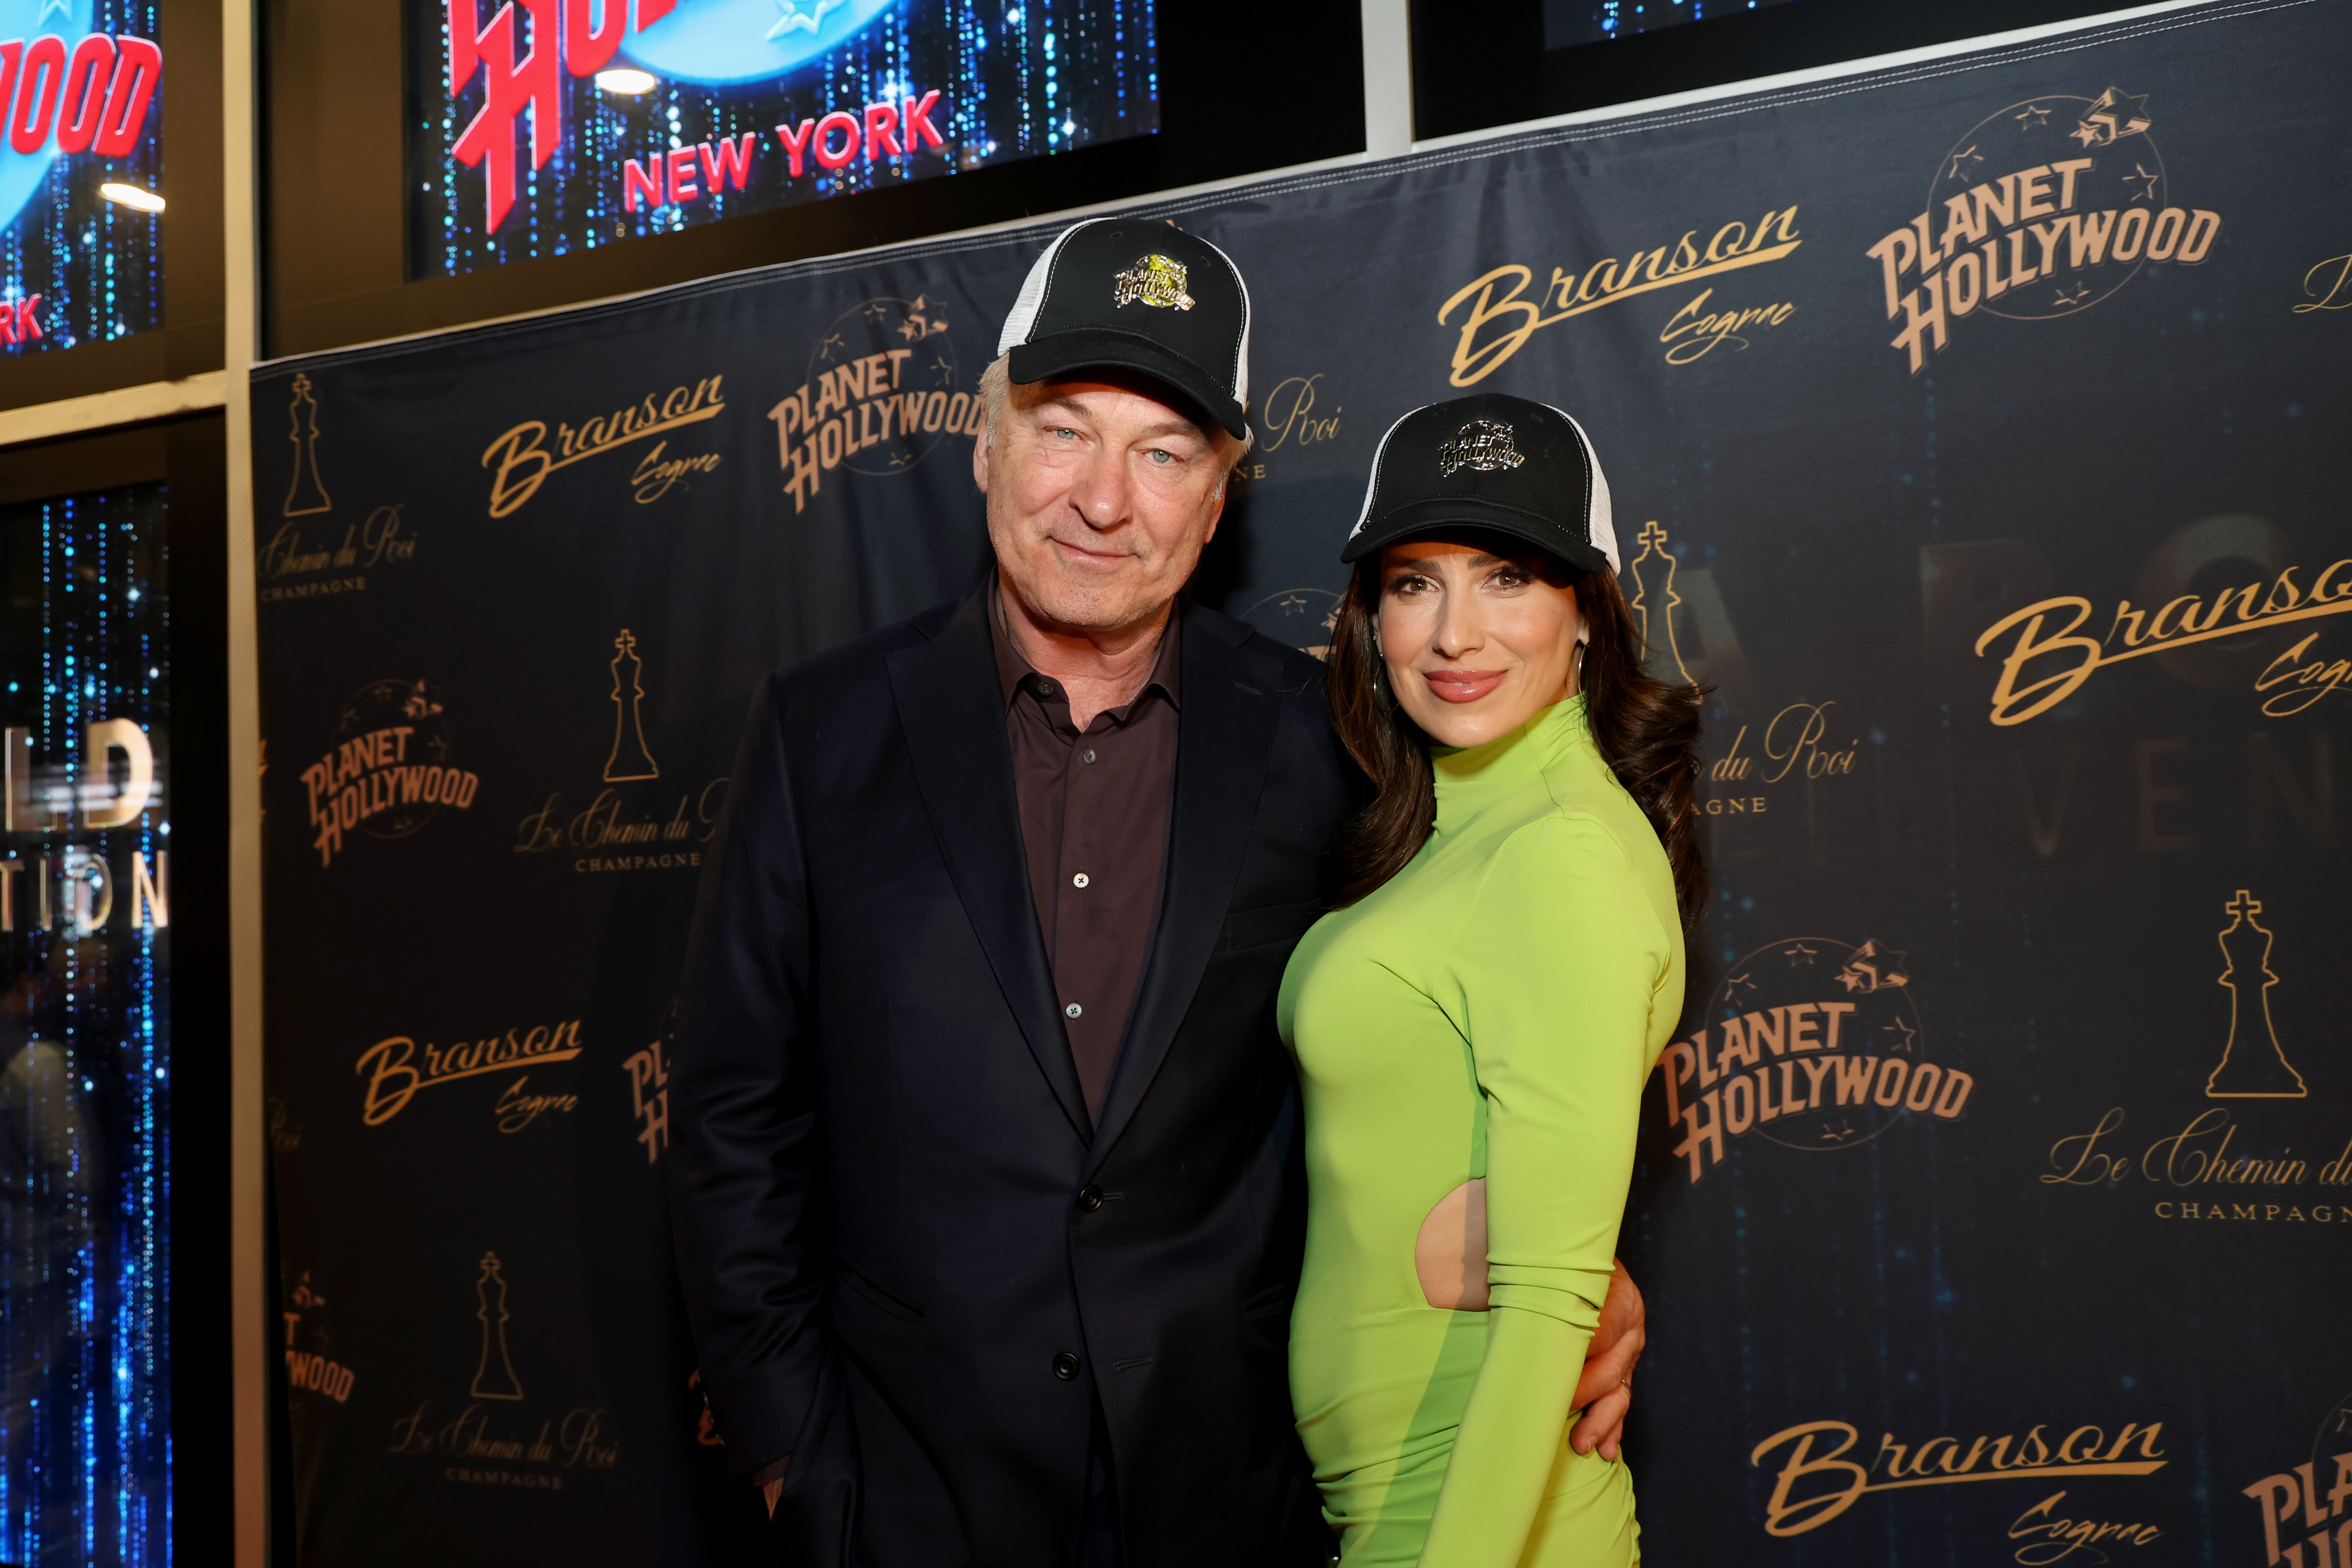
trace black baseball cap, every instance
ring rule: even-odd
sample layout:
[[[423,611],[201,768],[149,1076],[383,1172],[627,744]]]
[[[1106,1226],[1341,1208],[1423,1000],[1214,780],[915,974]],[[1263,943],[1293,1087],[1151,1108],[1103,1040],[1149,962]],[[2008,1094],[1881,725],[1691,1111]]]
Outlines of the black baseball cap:
[[[1079,223],[1062,232],[1032,268],[1007,319],[996,352],[1010,354],[1010,380],[1025,384],[1090,367],[1123,367],[1150,374],[1194,401],[1234,437],[1245,438],[1250,308],[1246,287],[1231,259],[1216,247],[1161,221],[1110,216]]]
[[[1532,542],[1583,572],[1616,571],[1619,560],[1607,483],[1589,438],[1572,416],[1548,405],[1502,394],[1477,394],[1415,409],[1392,424],[1376,453],[1363,510],[1343,546],[1341,563],[1353,563],[1399,539],[1455,525],[1489,530]]]

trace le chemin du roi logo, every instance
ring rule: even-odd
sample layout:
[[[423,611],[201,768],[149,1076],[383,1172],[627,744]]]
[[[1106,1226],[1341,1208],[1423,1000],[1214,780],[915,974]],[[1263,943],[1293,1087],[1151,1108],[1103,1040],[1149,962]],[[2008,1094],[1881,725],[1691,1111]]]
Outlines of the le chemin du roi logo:
[[[2272,1226],[2352,1226],[2352,1130],[2340,1130],[2327,1146],[2336,1152],[2316,1165],[2289,1143],[2266,1144],[2263,1124],[2242,1124],[2235,1113],[2312,1098],[2312,1086],[2294,1058],[2313,1061],[2300,1047],[2292,1055],[2273,1015],[2271,994],[2290,976],[2328,972],[2324,964],[2300,966],[2280,952],[2277,933],[2264,921],[2264,904],[2251,889],[2240,889],[2221,905],[2216,938],[2222,966],[2215,981],[2228,997],[2226,1022],[2202,1084],[2207,1105],[2158,1123],[2154,1131],[2133,1131],[2126,1107],[2112,1106],[2089,1125],[2089,1117],[2049,1147],[2041,1184],[2101,1194],[2143,1194],[2156,1221],[2199,1226],[2252,1224]],[[2203,1012],[2184,994],[2179,1012],[2190,1018]]]
[[[1885,318],[1902,323],[1889,345],[1904,354],[1914,375],[1947,345],[1952,324],[1979,312],[2017,321],[2047,321],[2078,314],[2109,298],[2151,264],[2197,265],[2208,258],[2223,226],[2218,212],[2174,205],[2166,165],[2154,140],[2148,94],[2131,94],[2111,86],[2095,98],[2054,94],[2010,104],[1987,116],[1957,140],[1937,167],[1924,209],[1870,247],[1865,255],[1880,266]]]
[[[320,390],[308,374],[296,374],[289,385],[288,439],[292,450],[292,476],[279,509],[281,520],[257,553],[259,602],[277,603],[367,591],[369,574],[414,561],[418,544],[397,502],[370,509],[362,521],[344,520],[337,532],[334,500],[321,476],[319,453],[321,438]]]

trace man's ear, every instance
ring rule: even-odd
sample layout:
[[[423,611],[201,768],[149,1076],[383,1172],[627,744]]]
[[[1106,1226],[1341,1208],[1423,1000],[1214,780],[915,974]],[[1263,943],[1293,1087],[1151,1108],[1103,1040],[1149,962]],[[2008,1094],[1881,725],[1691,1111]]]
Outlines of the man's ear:
[[[986,425],[984,421],[982,433],[975,437],[971,460],[972,476],[977,489],[984,494],[988,491],[990,478],[990,439]]]

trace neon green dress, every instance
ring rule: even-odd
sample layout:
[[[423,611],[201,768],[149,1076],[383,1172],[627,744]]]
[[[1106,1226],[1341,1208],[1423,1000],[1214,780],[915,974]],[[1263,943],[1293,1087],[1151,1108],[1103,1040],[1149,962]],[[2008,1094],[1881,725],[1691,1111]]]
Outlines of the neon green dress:
[[[1600,1568],[1640,1561],[1632,1481],[1625,1467],[1570,1447],[1570,1398],[1607,1286],[1633,1160],[1639,1095],[1680,1014],[1685,970],[1671,868],[1653,828],[1597,752],[1580,696],[1546,709],[1522,728],[1478,748],[1434,753],[1437,824],[1409,866],[1370,897],[1319,920],[1291,958],[1279,1000],[1280,1026],[1302,1076],[1310,1205],[1304,1273],[1292,1323],[1290,1370],[1296,1415],[1348,1568],[1509,1568],[1517,1564]],[[1450,1311],[1427,1305],[1414,1266],[1415,1239],[1432,1207],[1465,1180],[1487,1178],[1489,1311]]]

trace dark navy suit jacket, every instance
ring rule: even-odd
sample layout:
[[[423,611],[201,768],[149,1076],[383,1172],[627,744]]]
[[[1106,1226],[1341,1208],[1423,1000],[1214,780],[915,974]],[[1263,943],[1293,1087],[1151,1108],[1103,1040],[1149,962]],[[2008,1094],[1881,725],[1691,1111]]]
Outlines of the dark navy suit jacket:
[[[1192,606],[1181,616],[1183,700],[1161,912],[1098,1125],[1091,1127],[1056,1008],[1029,887],[983,593],[820,655],[768,681],[754,704],[704,880],[678,1004],[669,1163],[679,1264],[705,1388],[739,1472],[791,1455],[779,1516],[789,1558],[835,1568],[1041,1568],[1076,1561],[1094,1399],[1107,1418],[1128,1568],[1322,1563],[1330,1551],[1287,1403],[1286,1347],[1305,1215],[1297,1088],[1273,1018],[1284,963],[1328,897],[1328,849],[1362,786],[1328,725],[1319,664],[1230,618]]]

